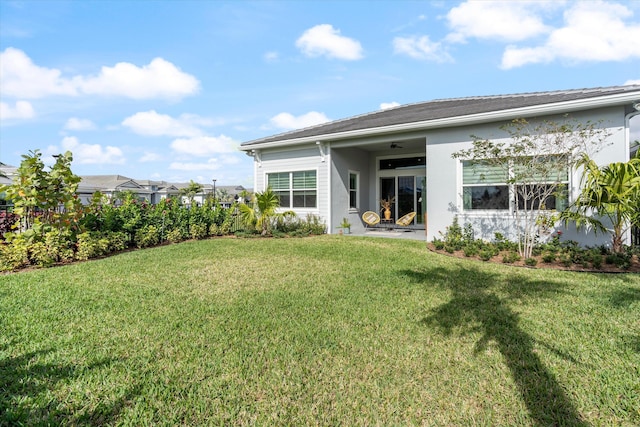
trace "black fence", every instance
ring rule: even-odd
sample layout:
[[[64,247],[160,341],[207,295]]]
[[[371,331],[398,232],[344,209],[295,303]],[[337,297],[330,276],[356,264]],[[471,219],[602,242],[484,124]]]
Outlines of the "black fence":
[[[634,246],[640,246],[640,227],[635,226],[631,228],[631,245]]]

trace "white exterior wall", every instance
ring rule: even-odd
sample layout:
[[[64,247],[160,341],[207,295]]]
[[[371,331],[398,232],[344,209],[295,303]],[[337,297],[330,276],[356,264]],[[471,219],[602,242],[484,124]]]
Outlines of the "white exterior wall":
[[[325,147],[323,156],[320,146],[315,144],[293,150],[274,149],[270,150],[263,150],[258,154],[254,163],[255,169],[255,180],[254,191],[261,192],[267,188],[267,173],[288,172],[311,170],[316,170],[317,190],[317,208],[297,208],[293,209],[299,217],[304,218],[309,214],[319,215],[329,228],[330,227],[329,202],[329,190],[330,186],[329,171],[330,157],[329,150]]]
[[[493,239],[495,232],[500,232],[513,239],[515,235],[512,213],[501,211],[488,211],[464,212],[462,208],[462,174],[461,161],[452,158],[452,153],[472,147],[471,135],[496,141],[508,141],[506,134],[498,128],[500,124],[483,125],[471,126],[429,132],[427,136],[427,211],[428,215],[427,240],[441,237],[440,233],[444,233],[447,226],[451,225],[455,215],[458,215],[460,225],[472,224],[477,238]],[[604,147],[591,157],[600,165],[627,160],[629,151],[624,122],[624,111],[622,107],[613,107],[608,109],[594,110],[584,114],[572,113],[569,120],[574,120],[598,122],[611,133]],[[611,236],[600,234],[596,237],[590,232],[584,230],[576,231],[572,225],[567,230],[560,225],[557,229],[562,230],[564,234],[563,239],[569,239],[590,245],[608,244]],[[570,177],[570,201],[574,200],[579,191],[581,172],[574,170]],[[550,119],[560,122],[564,117],[551,117]]]

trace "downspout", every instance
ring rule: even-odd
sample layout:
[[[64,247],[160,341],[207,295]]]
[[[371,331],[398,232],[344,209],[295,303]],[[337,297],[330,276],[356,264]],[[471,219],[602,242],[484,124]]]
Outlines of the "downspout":
[[[333,230],[332,221],[332,169],[331,148],[327,142],[325,145],[325,153],[328,160],[326,164],[328,175],[327,181],[328,187],[328,195],[327,199],[328,207],[328,223],[327,225],[329,233],[327,234],[331,234],[330,231]]]

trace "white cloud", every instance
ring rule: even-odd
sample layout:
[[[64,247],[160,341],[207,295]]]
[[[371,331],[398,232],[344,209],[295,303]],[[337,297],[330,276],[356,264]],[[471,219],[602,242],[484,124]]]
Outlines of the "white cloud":
[[[296,42],[296,46],[307,56],[312,57],[325,56],[330,58],[334,58],[348,60],[357,60],[363,58],[362,45],[356,40],[340,35],[340,30],[334,29],[332,25],[328,24],[321,24],[306,30]]]
[[[8,47],[0,55],[0,92],[7,96],[31,99],[59,95],[71,96],[88,95],[120,96],[136,99],[167,98],[181,98],[198,92],[200,83],[195,77],[183,72],[173,64],[161,58],[155,58],[147,65],[140,67],[133,64],[123,62],[111,67],[103,67],[97,76],[85,76],[79,75],[63,78],[61,70],[37,66],[22,50]]]
[[[219,137],[203,136],[185,139],[185,138],[176,139],[171,143],[171,147],[175,152],[200,157],[206,157],[214,154],[234,152],[237,149],[238,143],[231,138],[224,135],[217,136]]]
[[[549,32],[549,28],[544,24],[542,19],[539,15],[540,9],[552,7],[551,2],[503,1],[467,1],[451,9],[447,15],[448,22],[453,31],[446,37],[449,42],[465,42],[467,38],[495,39],[514,42],[523,40]]]
[[[412,36],[410,37],[396,37],[393,41],[394,49],[395,53],[404,54],[416,59],[434,61],[440,63],[453,61],[453,59],[446,51],[440,42],[432,42],[428,36],[416,37],[418,36]]]
[[[224,166],[235,165],[240,163],[240,155],[227,154],[223,154],[216,157],[212,157],[206,160],[206,162],[172,162],[168,169],[195,172],[203,172],[219,170]],[[200,177],[198,177],[202,181],[206,180],[204,178]]]
[[[26,101],[17,101],[14,106],[4,102],[0,102],[0,120],[15,119],[29,119],[35,117],[35,111],[30,103]]]
[[[162,156],[156,153],[150,152],[145,152],[141,158],[139,160],[141,163],[154,162],[162,160],[163,158]]]
[[[628,80],[623,84],[626,85],[640,85],[640,79],[635,79],[637,80]]]
[[[331,120],[323,113],[312,111],[303,115],[296,117],[289,113],[280,113],[269,120],[276,127],[284,129],[296,129],[308,127],[328,122]]]
[[[64,126],[64,130],[73,130],[77,131],[88,130],[92,130],[96,128],[95,124],[90,120],[73,117],[68,119]]]
[[[263,57],[266,62],[274,62],[278,60],[279,59],[279,55],[278,52],[273,51],[269,51],[264,54]]]
[[[383,110],[397,107],[401,105],[400,103],[393,101],[394,102],[384,103],[384,102],[380,104],[380,109]]]
[[[199,89],[199,81],[194,77],[183,72],[173,64],[161,58],[155,58],[147,65],[140,67],[130,63],[122,62],[117,64],[113,67],[102,67],[100,74],[96,77],[83,78],[77,79],[84,93],[114,96],[123,96],[136,99],[167,98],[179,98],[197,93]]]
[[[151,136],[195,137],[202,135],[202,131],[196,126],[203,125],[211,125],[210,121],[194,115],[183,115],[177,119],[165,114],[159,114],[154,110],[144,112],[139,112],[123,120],[122,125],[129,128],[134,132],[140,135]]]
[[[619,61],[635,58],[640,58],[640,43],[636,42],[640,37],[640,24],[627,24],[624,20],[633,16],[633,12],[624,5],[599,1],[577,2],[564,13],[565,27],[552,31],[545,43],[541,46],[527,47],[508,46],[503,55],[501,67],[507,69],[521,66],[531,63],[547,63],[558,59],[575,63],[585,61]]]
[[[78,162],[80,164],[121,164],[125,163],[125,159],[120,148],[112,146],[108,146],[104,147],[98,144],[81,144],[76,137],[64,137],[61,143],[62,152],[69,151],[73,153],[74,162]],[[55,150],[58,147],[49,147],[49,151]]]
[[[204,163],[180,162],[173,162],[169,165],[169,169],[173,170],[192,171],[212,171],[220,169],[221,165],[217,159],[213,158]]]
[[[36,66],[28,56],[21,50],[9,47],[0,53],[0,92],[5,96],[24,98],[39,98],[52,95],[67,95],[72,96],[77,95],[77,88],[70,80],[61,78],[61,71],[56,69],[52,69]]]

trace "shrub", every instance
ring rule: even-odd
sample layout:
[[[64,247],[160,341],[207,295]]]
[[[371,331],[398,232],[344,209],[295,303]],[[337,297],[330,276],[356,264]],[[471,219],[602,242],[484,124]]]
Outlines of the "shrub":
[[[503,263],[513,263],[520,260],[521,258],[519,254],[514,251],[510,251],[504,255],[503,256]]]
[[[457,216],[454,216],[452,224],[446,228],[446,230],[443,236],[443,239],[445,243],[445,250],[448,252],[453,253],[454,251],[462,249],[463,245],[463,233],[462,229],[459,224]]]
[[[603,260],[603,258],[602,254],[598,253],[593,253],[591,257],[591,263],[594,269],[601,269]]]
[[[107,254],[109,250],[109,240],[98,233],[94,232],[86,232],[78,235],[77,238],[77,247],[76,258],[79,260],[86,260]]]
[[[119,232],[111,231],[106,234],[106,238],[108,241],[108,248],[109,252],[114,252],[123,250],[128,247],[129,241],[127,233],[123,232]]]
[[[440,250],[444,249],[445,244],[444,241],[441,240],[437,238],[434,238],[432,242],[436,250]]]
[[[147,225],[137,231],[134,238],[135,243],[138,248],[142,248],[149,247],[157,245],[160,241],[160,232],[155,226],[151,225]]]
[[[198,239],[198,240],[207,238],[209,234],[209,230],[206,224],[202,223],[195,223],[190,226],[190,237],[193,239]]]
[[[464,246],[463,251],[463,252],[466,257],[470,257],[478,255],[479,251],[479,247],[473,244],[468,244]]]
[[[28,255],[30,264],[35,265],[40,267],[44,267],[52,265],[55,261],[47,249],[47,247],[44,242],[37,241],[29,244],[28,251]]]
[[[549,251],[542,256],[542,261],[545,263],[553,263],[556,259],[556,254],[553,252]]]
[[[537,260],[536,258],[526,258],[525,261],[524,261],[527,266],[536,266],[538,261]]]
[[[29,264],[28,249],[27,242],[22,239],[15,239],[9,244],[0,244],[0,270],[6,271],[7,270],[11,270],[23,268]]]
[[[167,240],[172,243],[176,243],[181,241],[184,240],[183,233],[181,229],[180,228],[176,228],[171,230],[167,233]]]
[[[494,251],[491,249],[484,249],[480,251],[479,255],[481,260],[485,261],[489,261],[494,255]]]
[[[74,260],[75,254],[74,248],[75,242],[70,230],[66,229],[64,230],[53,230],[46,233],[45,232],[44,241],[49,256],[53,262],[66,262]]]
[[[559,260],[564,267],[570,267],[573,263],[572,259],[570,254],[564,253],[560,255]]]
[[[4,211],[0,211],[0,239],[3,238],[5,233],[9,233],[12,229],[12,226],[19,221],[19,216],[10,212]]]

